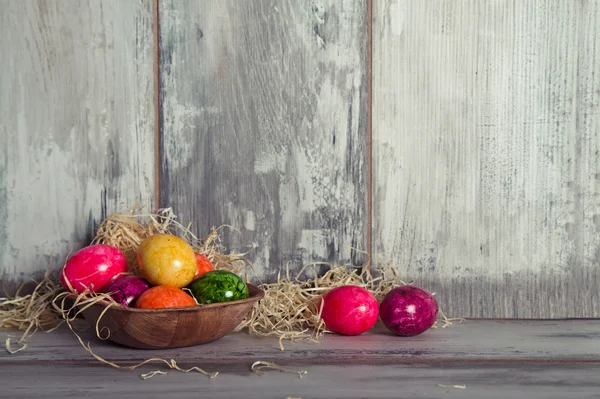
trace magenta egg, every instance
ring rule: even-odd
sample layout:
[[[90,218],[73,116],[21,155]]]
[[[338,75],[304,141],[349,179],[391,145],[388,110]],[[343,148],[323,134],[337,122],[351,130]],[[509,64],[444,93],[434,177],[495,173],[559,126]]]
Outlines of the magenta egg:
[[[421,334],[433,326],[437,318],[438,310],[438,305],[436,299],[428,292],[416,286],[402,286],[393,289],[386,294],[379,307],[379,313],[383,323],[387,328],[395,334],[401,336],[413,336]]]
[[[117,275],[103,288],[102,292],[108,294],[117,302],[124,306],[128,307],[132,306],[137,298],[150,287],[149,283],[143,279],[133,275]]]
[[[66,262],[62,269],[60,278],[61,284],[65,289],[69,289],[69,283],[74,291],[80,293],[88,289],[95,292],[100,292],[105,285],[116,275],[127,271],[127,262],[123,253],[117,248],[109,245],[101,244],[95,244],[83,248],[74,253]]]
[[[366,289],[356,286],[347,285],[333,289],[321,298],[323,307],[321,316],[328,330],[344,335],[359,335],[371,329],[376,323],[379,316],[378,303],[375,297]]]

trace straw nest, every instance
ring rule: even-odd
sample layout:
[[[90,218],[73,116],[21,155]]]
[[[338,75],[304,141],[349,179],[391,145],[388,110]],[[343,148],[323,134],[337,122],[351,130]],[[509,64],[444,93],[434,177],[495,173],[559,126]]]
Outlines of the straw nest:
[[[27,348],[26,340],[38,330],[51,331],[60,325],[61,321],[59,316],[53,310],[50,303],[61,290],[60,286],[50,278],[51,268],[48,268],[42,281],[33,280],[20,286],[14,295],[0,298],[0,327],[17,329],[23,332],[17,343],[21,347],[17,349],[13,349],[11,345],[11,339],[7,338],[5,342],[6,350],[10,353],[15,353]],[[21,294],[24,287],[31,283],[35,284],[35,287],[30,294]]]
[[[190,231],[191,225],[184,226],[178,222],[171,208],[160,209],[155,213],[143,214],[136,208],[117,213],[102,221],[91,244],[105,244],[115,246],[123,252],[127,259],[129,271],[135,274],[137,273],[136,253],[142,241],[149,236],[156,234],[174,234],[187,241],[195,251],[206,256],[217,269],[223,269],[235,272],[240,272],[251,266],[244,258],[244,254],[231,253],[227,255],[223,254],[224,248],[221,242],[220,230],[231,226],[224,225],[214,229],[205,237],[201,240]]]

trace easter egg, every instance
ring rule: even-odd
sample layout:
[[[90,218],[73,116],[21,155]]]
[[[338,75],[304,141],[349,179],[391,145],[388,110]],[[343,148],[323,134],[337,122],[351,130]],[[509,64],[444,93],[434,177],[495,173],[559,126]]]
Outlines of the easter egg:
[[[197,264],[197,269],[194,278],[195,279],[206,273],[215,269],[213,265],[210,261],[205,255],[197,253],[195,253],[196,260]]]
[[[357,286],[348,285],[334,288],[322,297],[322,311],[321,316],[328,330],[344,335],[359,335],[373,328],[379,318],[378,303],[375,297],[367,290]]]
[[[433,326],[436,320],[438,311],[438,305],[436,299],[428,292],[418,287],[412,286],[402,286],[393,289],[387,293],[380,305],[380,314],[382,321],[387,328],[395,334],[401,336],[413,336],[421,334]]]
[[[207,304],[231,301],[249,298],[249,293],[248,288],[245,282],[237,275],[228,271],[222,270],[213,270],[204,274],[192,282],[189,287],[199,304]]]
[[[117,275],[103,288],[102,292],[108,294],[118,303],[124,306],[128,307],[132,306],[137,298],[145,291],[150,288],[150,285],[144,280],[136,276],[130,275]]]
[[[146,309],[151,309],[174,308],[180,307],[195,306],[196,303],[192,297],[184,291],[182,289],[170,286],[155,286],[143,292],[137,299],[135,303],[135,308]]]
[[[95,244],[83,248],[74,253],[66,262],[62,268],[60,280],[62,285],[65,289],[74,291],[80,293],[88,289],[94,292],[100,292],[107,283],[116,275],[127,271],[127,262],[123,253],[117,248],[109,245],[101,244]]]
[[[142,241],[137,253],[137,257],[140,275],[148,281],[152,286],[166,285],[178,288],[186,287],[193,279],[197,269],[197,261],[192,247],[184,240],[176,236],[168,234],[157,234],[149,237]]]

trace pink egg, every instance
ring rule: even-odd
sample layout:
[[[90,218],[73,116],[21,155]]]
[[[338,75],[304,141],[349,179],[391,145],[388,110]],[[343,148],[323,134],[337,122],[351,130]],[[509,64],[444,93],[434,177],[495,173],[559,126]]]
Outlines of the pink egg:
[[[387,328],[395,334],[401,336],[414,336],[422,333],[432,327],[436,320],[438,311],[438,305],[436,299],[428,292],[418,287],[412,286],[402,286],[393,289],[387,293],[380,305],[379,311],[382,321]]]
[[[367,290],[361,287],[348,285],[333,289],[322,297],[323,302],[322,318],[325,323],[327,329],[336,333],[344,335],[359,335],[371,329],[376,324],[379,315],[377,299]]]
[[[69,289],[67,279],[74,291],[80,293],[87,289],[96,292],[100,292],[105,285],[116,275],[127,271],[127,262],[123,253],[118,248],[108,245],[100,244],[96,244],[82,248],[70,257],[66,262],[61,272],[61,283],[64,288]]]

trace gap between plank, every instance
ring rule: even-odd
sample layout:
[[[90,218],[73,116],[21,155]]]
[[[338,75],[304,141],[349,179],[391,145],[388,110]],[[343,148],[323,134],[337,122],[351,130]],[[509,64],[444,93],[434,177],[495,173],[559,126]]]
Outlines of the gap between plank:
[[[322,358],[294,359],[287,358],[281,359],[257,355],[256,358],[275,362],[279,365],[341,365],[348,364],[350,360],[353,365],[442,365],[477,364],[489,365],[504,364],[510,364],[514,365],[525,364],[547,365],[554,364],[581,364],[600,365],[600,359],[588,359],[575,358],[571,359],[533,358],[509,358],[471,359],[467,358],[443,359],[381,359],[373,358],[362,360],[356,358],[341,357],[337,359],[322,360]],[[12,361],[0,361],[0,366],[18,366],[73,365],[106,367],[106,365],[96,360],[38,360]],[[180,367],[196,366],[205,367],[240,366],[240,358],[234,359],[224,359],[220,361],[211,360],[203,363],[201,359],[195,360],[186,360],[176,361]],[[115,363],[124,366],[135,365],[147,358],[142,356],[138,359],[109,359]],[[149,365],[159,365],[159,363],[149,363]]]
[[[159,0],[153,0],[154,26],[154,77],[155,99],[155,133],[154,137],[155,143],[155,196],[155,208],[158,209],[161,207],[160,189],[160,166],[161,156],[160,152],[161,146],[160,105],[160,49],[159,4]]]
[[[373,271],[373,248],[372,244],[373,230],[372,216],[373,198],[373,159],[372,136],[372,88],[373,46],[373,0],[367,0],[368,16],[368,46],[367,97],[367,168],[368,172],[367,181],[367,241],[367,246],[368,256],[370,260],[369,265],[369,271]]]

